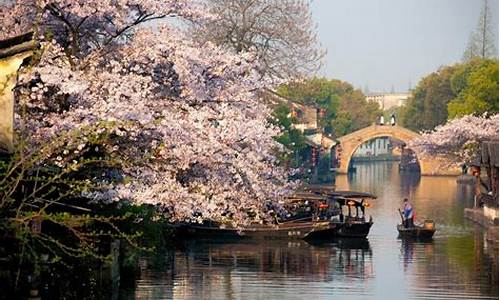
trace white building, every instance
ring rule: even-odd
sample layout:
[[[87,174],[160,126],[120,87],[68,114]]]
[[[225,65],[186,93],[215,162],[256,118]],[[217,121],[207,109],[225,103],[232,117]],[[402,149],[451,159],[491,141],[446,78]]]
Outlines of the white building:
[[[392,146],[390,138],[386,137],[380,137],[382,138],[373,139],[366,142],[360,145],[356,150],[353,155],[353,157],[370,157],[382,155],[388,155],[392,154],[393,144]]]
[[[400,107],[406,104],[406,102],[410,95],[409,93],[374,93],[366,96],[366,102],[378,102],[380,109],[385,110],[389,110],[395,107]]]

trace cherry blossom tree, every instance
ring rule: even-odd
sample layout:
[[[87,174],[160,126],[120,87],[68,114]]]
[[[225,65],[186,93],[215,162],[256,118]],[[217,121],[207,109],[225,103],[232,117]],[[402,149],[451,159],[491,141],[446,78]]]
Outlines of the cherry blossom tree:
[[[434,130],[422,133],[422,136],[412,141],[409,146],[418,153],[422,153],[425,155],[438,156],[446,156],[458,164],[471,161],[479,153],[479,146],[482,141],[498,140],[499,128],[499,114],[488,116],[477,116],[469,115],[456,119],[450,120],[444,125],[437,126]]]
[[[75,173],[85,173],[86,183],[79,191],[86,201],[130,201],[137,204],[147,203],[158,206],[171,221],[194,221],[211,220],[241,224],[249,222],[248,216],[261,221],[267,218],[264,209],[266,201],[277,201],[294,187],[287,179],[287,172],[278,166],[274,153],[284,150],[272,139],[280,130],[267,122],[270,111],[259,100],[259,91],[276,83],[271,78],[263,79],[259,74],[259,62],[252,52],[232,54],[209,42],[200,45],[191,38],[191,34],[183,30],[182,21],[199,22],[212,17],[197,2],[184,0],[108,1],[53,0],[49,1],[23,0],[1,6],[0,11],[2,39],[27,31],[34,31],[41,44],[41,49],[29,68],[25,68],[19,77],[16,118],[19,140],[26,140],[25,155],[36,157],[38,167],[55,167]]]

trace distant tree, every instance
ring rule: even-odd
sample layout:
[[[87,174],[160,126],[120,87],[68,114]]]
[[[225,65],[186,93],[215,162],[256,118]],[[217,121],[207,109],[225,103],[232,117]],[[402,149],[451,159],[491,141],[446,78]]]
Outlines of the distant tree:
[[[324,110],[324,115],[319,119],[319,123],[327,133],[335,134],[335,136],[341,136],[372,124],[376,118],[381,112],[376,103],[370,103],[366,101],[365,96],[359,89],[354,89],[351,84],[339,80],[322,78],[314,78],[310,80],[290,83],[286,85],[282,85],[278,90],[279,94],[285,97],[306,105],[317,107]]]
[[[364,94],[359,90],[354,90],[351,92],[340,96],[340,101],[337,118],[333,119],[331,122],[336,136],[341,136],[368,126],[374,123],[376,119],[382,112],[376,102],[367,102]]]
[[[330,121],[336,117],[339,104],[339,95],[345,93],[340,85],[340,81],[329,80],[325,78],[315,78],[306,81],[294,82],[281,86],[277,89],[279,94],[287,98],[302,104],[315,107],[319,109],[323,109],[323,117],[319,118],[318,121],[319,125],[327,132],[333,132],[332,126]],[[352,86],[349,85],[351,90]]]
[[[483,5],[476,30],[470,34],[469,40],[464,53],[463,58],[466,62],[467,61],[476,57],[485,58],[492,57],[496,57],[497,53],[495,45],[495,41],[493,35],[493,28],[492,19],[490,11],[487,0],[484,0]]]
[[[463,54],[463,61],[467,61],[479,56],[479,47],[476,32],[471,32],[467,43],[466,48]]]
[[[452,78],[452,87],[457,97],[448,104],[448,114],[449,118],[453,118],[471,114],[480,115],[484,113],[489,113],[491,114],[498,113],[499,91],[499,66],[497,60],[484,59],[475,59],[462,66],[457,70]]]
[[[353,86],[345,82],[346,86],[341,85],[343,82],[339,80],[332,80],[316,77],[309,80],[299,81],[295,81],[282,85],[277,89],[277,93],[284,97],[302,104],[313,106],[319,104],[324,104],[328,103],[333,95],[343,94],[347,92],[346,88],[352,90]]]
[[[455,72],[458,66],[448,66],[441,68],[437,71],[423,78],[412,91],[412,94],[408,101],[402,122],[405,127],[418,131],[423,130],[428,130],[432,129],[436,126],[446,123],[448,116],[448,103],[457,96],[451,86],[451,79]]]
[[[274,77],[289,78],[311,74],[318,70],[325,53],[319,46],[316,35],[316,28],[311,16],[309,1],[303,0],[207,0],[206,3],[214,18],[194,25],[194,32],[201,42],[209,41],[239,53],[244,52],[251,52],[255,54],[261,65],[260,69],[262,74]]]
[[[399,120],[406,127],[416,130],[430,130],[439,125],[445,124],[448,119],[469,115],[493,114],[498,113],[499,90],[498,67],[498,60],[475,58],[464,63],[443,67],[437,71],[423,78],[413,90],[406,107],[398,112],[400,116]]]

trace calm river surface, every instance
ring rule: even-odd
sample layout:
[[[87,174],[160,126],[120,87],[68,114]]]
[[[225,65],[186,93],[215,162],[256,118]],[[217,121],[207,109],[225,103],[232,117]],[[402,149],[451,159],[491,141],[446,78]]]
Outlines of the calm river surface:
[[[338,191],[346,189],[369,192],[378,195],[369,211],[375,221],[367,240],[341,240],[330,243],[312,244],[300,241],[276,241],[229,243],[192,242],[179,249],[168,252],[158,258],[144,258],[141,262],[142,275],[136,282],[135,290],[122,291],[121,296],[126,299],[345,299],[498,299],[498,257],[494,263],[489,257],[483,241],[483,230],[463,219],[464,208],[473,206],[471,186],[457,184],[453,177],[424,177],[398,173],[397,163],[376,162],[356,164],[357,173],[347,176],[337,176],[336,183]],[[432,219],[436,222],[437,232],[432,242],[405,242],[397,238],[395,226],[400,220],[397,210],[403,197],[408,197],[416,209],[417,220]]]

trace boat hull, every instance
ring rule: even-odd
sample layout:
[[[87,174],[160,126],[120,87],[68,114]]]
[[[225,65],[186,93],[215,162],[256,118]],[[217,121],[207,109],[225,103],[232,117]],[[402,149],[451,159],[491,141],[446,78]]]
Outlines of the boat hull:
[[[422,227],[423,226],[414,226],[410,228],[406,228],[402,225],[398,225],[397,227],[399,234],[400,237],[405,238],[429,239],[431,239],[433,236],[436,230],[435,228],[430,229]]]
[[[373,222],[361,222],[357,223],[345,223],[339,224],[338,228],[335,233],[336,238],[337,237],[350,238],[366,238],[369,233],[370,229],[373,224]]]
[[[180,238],[211,239],[310,239],[327,238],[334,235],[338,225],[327,222],[308,222],[297,224],[284,224],[277,226],[251,226],[240,228],[224,228],[213,226],[206,226],[190,224],[180,225],[175,228],[176,236]]]
[[[226,228],[215,226],[208,226],[192,224],[175,225],[174,230],[176,237],[181,238],[208,239],[307,239],[330,239],[338,237],[345,238],[365,238],[368,234],[373,222],[345,223],[323,222],[291,222],[281,224],[278,226],[269,226],[261,225],[238,228],[231,227]]]

